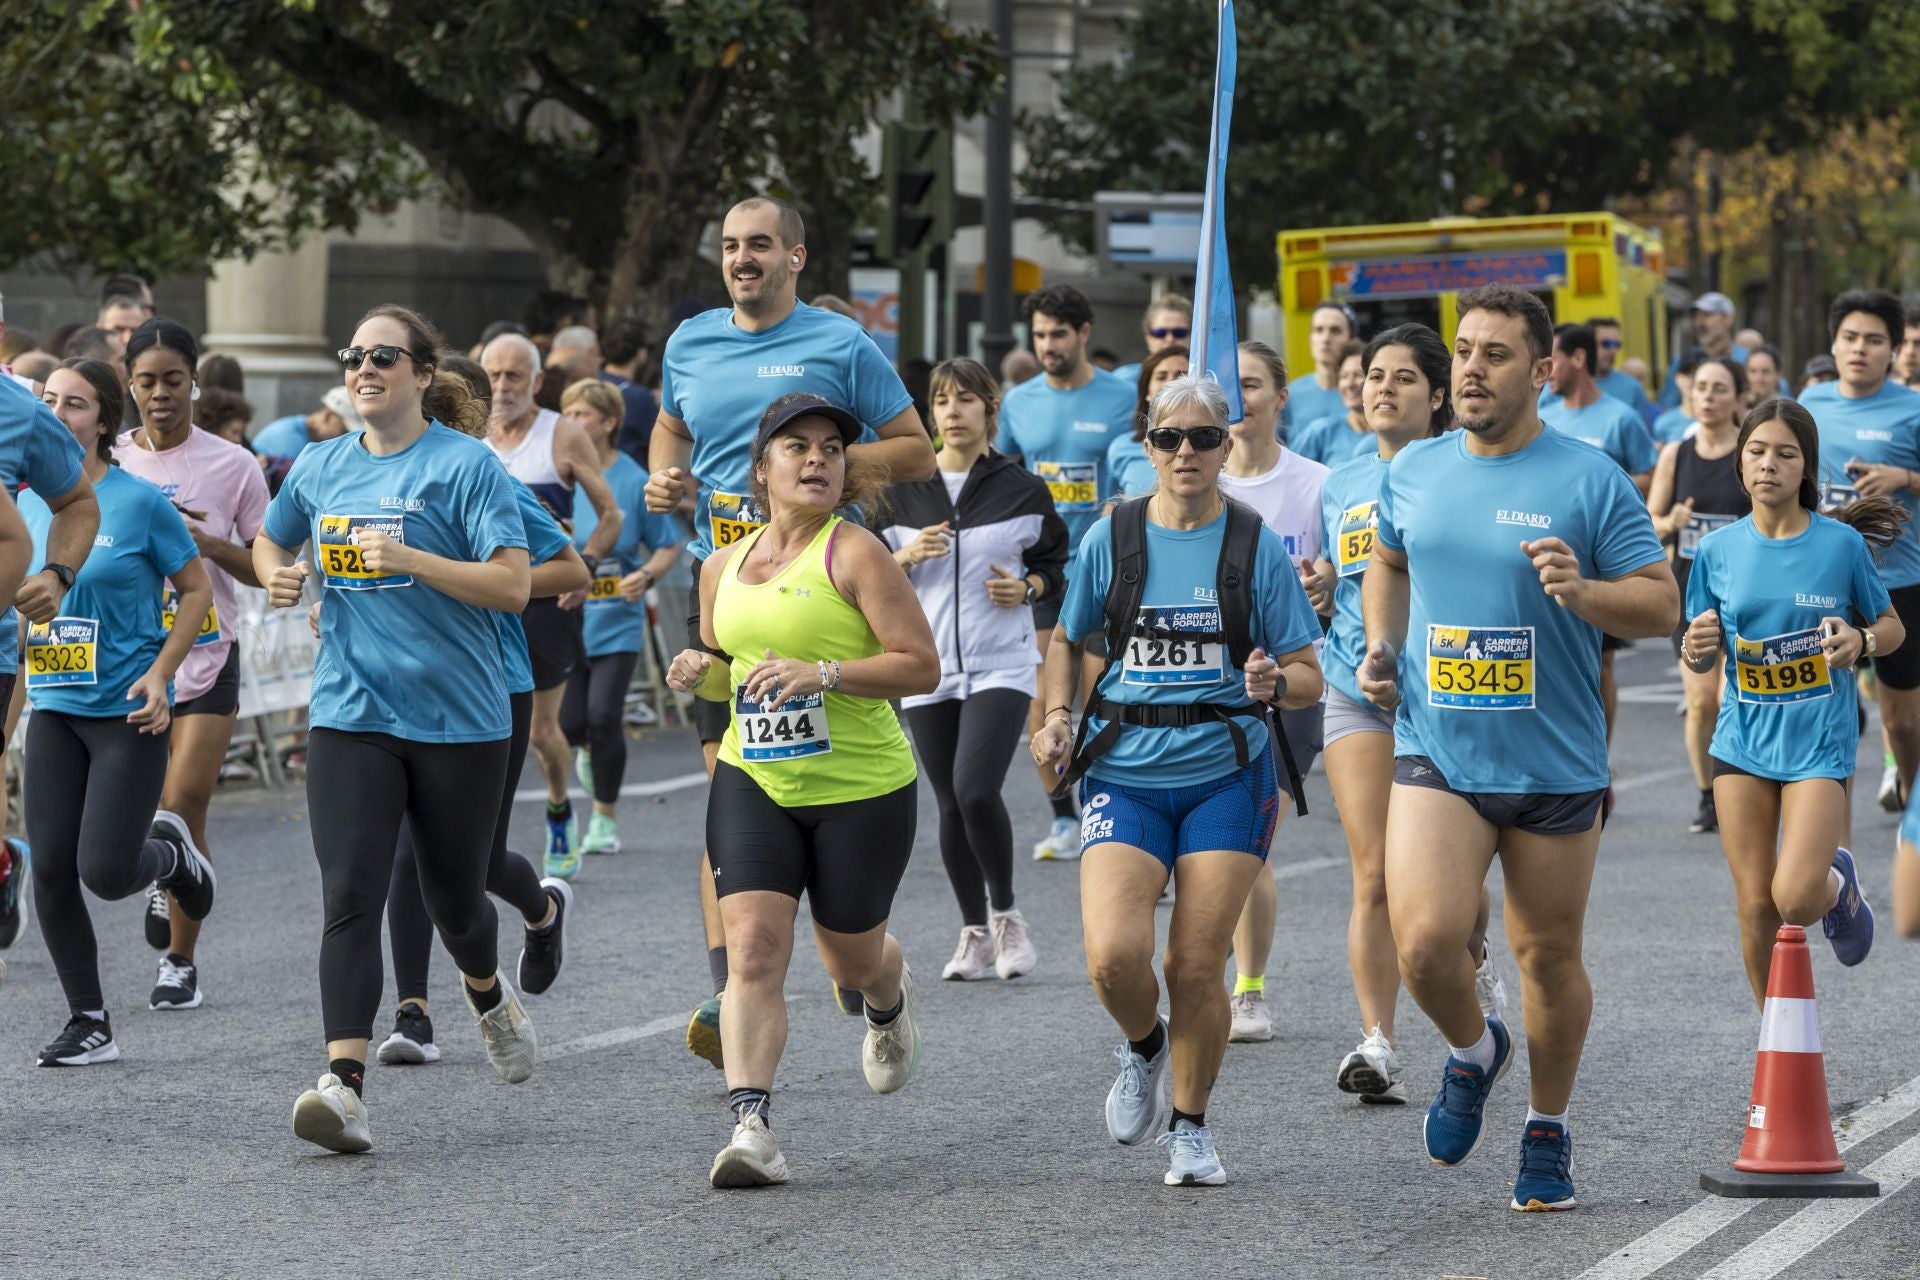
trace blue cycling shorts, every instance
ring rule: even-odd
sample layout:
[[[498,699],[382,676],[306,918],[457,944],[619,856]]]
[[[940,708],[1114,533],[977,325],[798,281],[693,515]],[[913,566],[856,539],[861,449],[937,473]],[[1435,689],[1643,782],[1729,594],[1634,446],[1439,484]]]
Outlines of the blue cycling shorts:
[[[1117,843],[1139,848],[1157,858],[1171,871],[1177,858],[1193,851],[1230,850],[1249,853],[1265,861],[1278,820],[1283,791],[1276,776],[1273,751],[1265,751],[1247,767],[1206,783],[1174,788],[1131,787],[1089,775],[1081,780],[1082,852],[1096,844]]]

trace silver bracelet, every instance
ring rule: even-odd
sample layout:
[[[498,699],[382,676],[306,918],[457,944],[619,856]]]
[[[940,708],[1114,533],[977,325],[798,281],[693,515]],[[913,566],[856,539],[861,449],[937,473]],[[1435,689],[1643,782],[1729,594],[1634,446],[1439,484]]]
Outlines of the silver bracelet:
[[[837,689],[841,681],[841,669],[838,661],[822,659],[817,663],[823,692]]]

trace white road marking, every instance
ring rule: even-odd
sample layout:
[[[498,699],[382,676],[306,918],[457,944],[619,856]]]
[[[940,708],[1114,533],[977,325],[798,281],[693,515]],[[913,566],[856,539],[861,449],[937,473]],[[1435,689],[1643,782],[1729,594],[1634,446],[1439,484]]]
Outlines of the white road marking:
[[[640,1025],[612,1029],[547,1047],[540,1046],[537,1057],[543,1062],[587,1053],[635,1042],[670,1032],[679,1031],[687,1027],[691,1012],[666,1015]],[[785,1001],[790,1005],[804,997],[789,994]]]
[[[620,790],[620,796],[648,796],[668,793],[705,785],[708,780],[705,772],[695,772],[671,777],[655,782],[626,784]],[[523,803],[546,799],[547,794],[544,789],[529,789],[515,792],[515,803]],[[576,787],[569,790],[570,798],[588,799],[585,793]]]
[[[1860,1172],[1881,1182],[1881,1196],[1876,1199],[1839,1199],[1816,1202],[1797,1212],[1705,1274],[1702,1280],[1769,1280],[1835,1236],[1849,1224],[1887,1202],[1920,1175],[1920,1135],[1907,1140]]]
[[[1323,870],[1348,867],[1351,863],[1349,858],[1322,857],[1291,863],[1278,863],[1274,866],[1273,873],[1276,880],[1299,876]]]
[[[1613,789],[1617,793],[1634,790],[1662,782],[1693,775],[1690,766],[1682,765],[1617,779],[1613,782]]]

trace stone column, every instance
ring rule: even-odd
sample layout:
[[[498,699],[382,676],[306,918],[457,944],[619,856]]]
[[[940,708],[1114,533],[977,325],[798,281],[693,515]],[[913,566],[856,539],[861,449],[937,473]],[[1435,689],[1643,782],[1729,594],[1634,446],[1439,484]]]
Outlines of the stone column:
[[[245,372],[246,397],[255,409],[253,428],[280,416],[309,413],[320,407],[320,396],[343,378],[325,329],[329,253],[324,235],[312,234],[292,251],[259,254],[250,260],[235,259],[216,264],[207,283],[208,330],[203,349],[238,358]]]

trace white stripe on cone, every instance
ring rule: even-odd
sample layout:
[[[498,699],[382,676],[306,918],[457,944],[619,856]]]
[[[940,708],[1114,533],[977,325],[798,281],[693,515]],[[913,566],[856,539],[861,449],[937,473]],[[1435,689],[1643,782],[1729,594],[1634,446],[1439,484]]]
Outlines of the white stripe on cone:
[[[1758,1050],[1762,1052],[1820,1054],[1821,1046],[1815,1000],[1769,996],[1765,1001]]]

